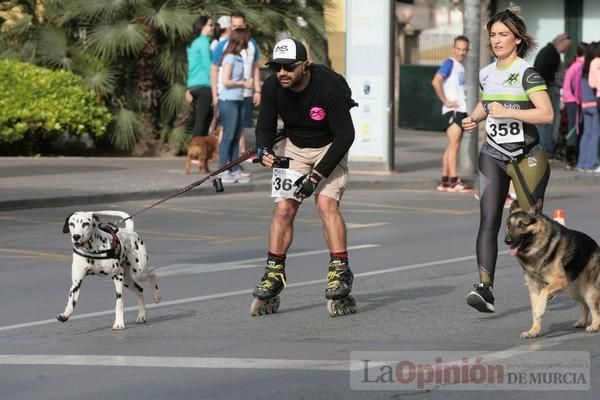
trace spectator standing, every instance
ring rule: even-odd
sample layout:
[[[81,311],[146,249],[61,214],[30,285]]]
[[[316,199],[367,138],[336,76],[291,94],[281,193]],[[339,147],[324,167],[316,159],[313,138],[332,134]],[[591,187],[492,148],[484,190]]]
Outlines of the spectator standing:
[[[243,89],[253,87],[253,79],[244,79],[243,71],[244,67],[241,52],[248,46],[247,31],[238,29],[231,32],[227,46],[221,58],[223,88],[219,94],[218,104],[219,118],[223,128],[223,133],[219,149],[220,163],[221,167],[239,157],[239,140],[242,130]],[[238,165],[220,175],[223,183],[245,183],[249,181],[248,176],[242,176]]]
[[[570,48],[571,42],[571,37],[564,33],[561,33],[555,37],[553,41],[540,50],[536,56],[534,63],[534,68],[544,79],[548,88],[548,92],[550,97],[554,114],[554,118],[552,122],[548,124],[542,124],[537,126],[541,143],[549,157],[552,158],[555,150],[560,118],[560,88],[557,82],[556,77],[561,64],[561,58],[560,54],[564,53]]]
[[[211,44],[211,52],[214,53],[219,43],[220,42],[227,39],[231,31],[230,26],[230,16],[221,16],[217,21],[215,28],[214,38]]]
[[[575,59],[567,69],[565,73],[562,87],[563,91],[563,102],[566,110],[568,122],[567,124],[565,169],[572,170],[577,165],[578,139],[580,135],[581,107],[582,98],[581,83],[582,73],[587,46],[584,42],[578,44]]]
[[[595,89],[596,96],[600,107],[600,42],[596,42],[596,49],[593,55],[594,57],[591,62],[590,65],[588,76],[589,83],[592,88]]]
[[[253,108],[260,105],[261,97],[261,88],[260,73],[258,63],[260,54],[256,41],[249,36],[249,43],[246,49],[241,53],[244,64],[244,76],[247,80],[252,79],[254,83],[253,87],[244,89],[243,110],[242,120],[244,128],[252,125]],[[221,71],[219,64],[222,54],[227,45],[227,39],[218,44],[213,54],[213,66],[211,67],[212,89],[213,96],[218,96],[222,88],[221,79]],[[233,11],[230,16],[230,31],[241,29],[246,30],[250,33],[244,12],[239,11]],[[245,147],[244,135],[240,135],[240,150]],[[240,172],[245,178],[252,174],[245,173],[240,167]]]
[[[446,131],[448,144],[442,158],[442,173],[441,180],[437,187],[437,191],[462,192],[468,192],[472,191],[457,175],[457,159],[463,132],[461,124],[463,118],[467,116],[466,99],[466,80],[463,62],[469,50],[469,39],[464,36],[459,36],[454,39],[453,56],[444,61],[432,80],[432,85],[436,94],[442,103],[442,113],[448,124]]]
[[[194,103],[194,122],[192,130],[192,136],[208,136],[210,124],[213,118],[213,98],[211,92],[211,82],[210,78],[211,64],[210,37],[213,33],[214,29],[214,24],[212,19],[207,16],[200,16],[196,20],[193,26],[193,38],[186,50],[188,65],[187,90],[185,95],[186,99],[189,103]]]
[[[583,132],[580,142],[577,170],[581,172],[595,172],[600,173],[600,167],[597,168],[598,147],[600,138],[600,118],[598,108],[598,101],[597,94],[592,87],[589,81],[594,78],[591,72],[591,68],[593,61],[599,59],[600,47],[600,42],[594,42],[589,45],[587,51],[583,67],[581,80],[582,96]]]

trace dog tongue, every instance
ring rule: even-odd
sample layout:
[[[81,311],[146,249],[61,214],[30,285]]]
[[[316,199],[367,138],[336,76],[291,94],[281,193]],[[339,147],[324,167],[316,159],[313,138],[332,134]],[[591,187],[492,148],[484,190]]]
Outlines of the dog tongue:
[[[508,251],[511,256],[515,256],[518,250],[518,246],[513,246],[515,245],[511,246],[510,246]]]

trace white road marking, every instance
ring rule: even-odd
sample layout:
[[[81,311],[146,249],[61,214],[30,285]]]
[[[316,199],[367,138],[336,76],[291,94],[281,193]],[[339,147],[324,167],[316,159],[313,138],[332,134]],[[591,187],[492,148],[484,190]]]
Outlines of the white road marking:
[[[216,369],[293,370],[313,370],[349,372],[363,369],[363,364],[346,360],[294,360],[255,358],[180,357],[89,355],[22,355],[0,354],[0,365],[49,365],[72,366],[117,366],[138,367]],[[537,351],[554,347],[571,340],[581,339],[590,336],[584,332],[575,332],[563,336],[538,340],[503,350],[482,354],[486,361],[509,359],[533,351]],[[355,274],[356,277],[364,277],[436,266],[472,260],[477,257],[467,256],[395,267]],[[148,305],[147,308],[157,308],[250,294],[253,289],[247,289],[181,299]],[[56,319],[50,319],[0,327],[0,332],[21,328],[57,323]],[[114,314],[114,309],[73,316],[70,320],[76,320]],[[324,279],[289,284],[288,287],[299,287],[324,283]],[[323,251],[295,253],[295,257],[311,254],[318,254]],[[363,245],[354,248],[376,247],[379,245]],[[135,311],[138,307],[127,307],[125,311]],[[498,254],[505,255],[505,251]]]
[[[369,223],[365,224],[353,223],[347,222],[346,225],[348,229],[368,228],[377,227],[382,226],[390,224],[386,222],[374,223]]]
[[[232,261],[223,263],[201,264],[173,264],[168,266],[160,267],[156,269],[157,276],[161,277],[166,276],[170,276],[186,274],[196,274],[209,272],[233,270],[252,268],[264,267],[265,257],[258,258],[240,261]],[[329,250],[317,250],[313,251],[307,251],[287,254],[287,259],[292,258],[313,255],[329,253]],[[382,245],[376,244],[366,244],[347,247],[349,250],[355,250],[379,247]]]
[[[11,355],[5,354],[0,356],[0,365],[50,365],[73,366],[112,366],[166,368],[187,368],[210,369],[220,368],[227,369],[241,369],[264,370],[277,369],[339,371],[350,371],[350,360],[296,360],[274,359],[230,358],[200,357],[166,357],[144,356],[117,356],[95,355]]]
[[[347,360],[291,360],[287,359],[212,357],[172,357],[121,355],[117,356],[111,355],[22,355],[0,354],[0,365],[29,365],[92,366],[166,368],[217,369],[287,370],[333,371],[344,372],[360,371],[365,367],[362,362]],[[577,332],[558,337],[545,339],[528,344],[479,355],[487,362],[511,359],[532,352],[553,347],[570,340],[580,339],[588,335],[583,332]],[[372,369],[380,366],[378,362],[369,363]],[[459,359],[454,363],[460,363]]]

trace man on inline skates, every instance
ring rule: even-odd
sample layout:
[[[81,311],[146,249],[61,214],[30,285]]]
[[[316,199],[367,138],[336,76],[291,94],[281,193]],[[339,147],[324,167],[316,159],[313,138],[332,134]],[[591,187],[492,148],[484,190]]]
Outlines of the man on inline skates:
[[[342,76],[322,65],[311,64],[308,60],[306,50],[303,44],[293,39],[285,39],[278,42],[274,48],[271,60],[268,64],[274,73],[265,80],[262,90],[263,95],[256,131],[257,158],[266,168],[273,168],[272,195],[275,199],[275,206],[269,233],[269,247],[265,273],[254,289],[251,310],[253,316],[278,312],[279,294],[286,284],[285,265],[286,254],[292,242],[294,220],[302,200],[314,194],[316,207],[322,221],[325,239],[330,252],[328,283],[325,293],[329,315],[333,317],[356,312],[356,306],[351,294],[353,275],[349,267],[347,248],[346,225],[339,208],[339,202],[348,184],[347,154],[354,139],[354,129],[349,109],[356,104],[351,99],[350,89]],[[283,120],[286,138],[280,142],[274,150],[278,116]],[[279,168],[279,156],[289,157],[289,169]]]

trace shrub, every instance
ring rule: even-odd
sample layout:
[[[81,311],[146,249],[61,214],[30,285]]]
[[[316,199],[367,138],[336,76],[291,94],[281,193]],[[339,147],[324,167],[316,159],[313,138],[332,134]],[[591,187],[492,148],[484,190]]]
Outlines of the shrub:
[[[111,120],[111,114],[94,93],[85,89],[80,77],[63,70],[54,71],[12,60],[0,60],[0,143],[14,144],[21,141],[33,141],[39,143],[48,143],[62,137],[66,134],[78,136],[87,133],[93,138],[98,138],[105,134],[107,125]]]

